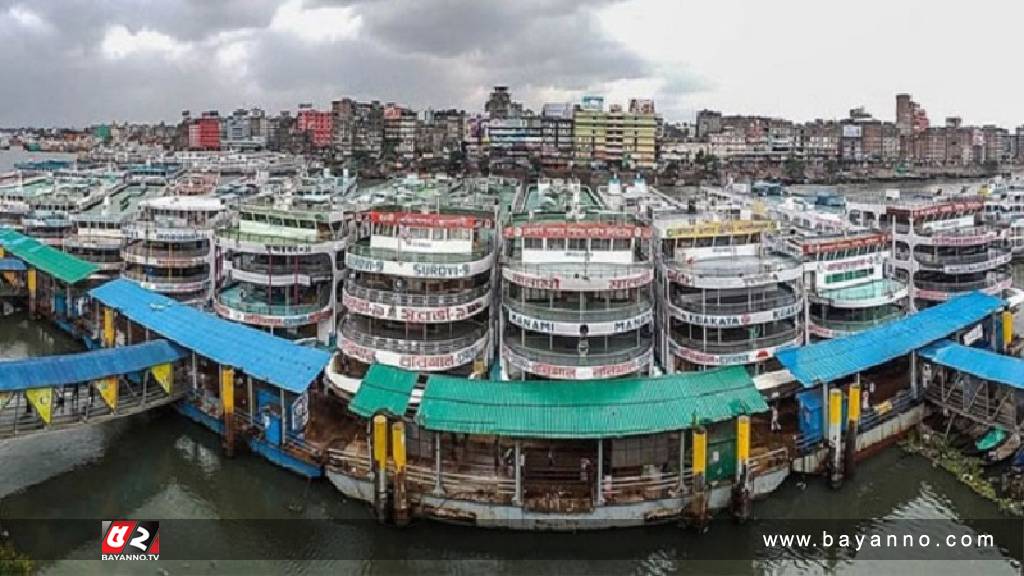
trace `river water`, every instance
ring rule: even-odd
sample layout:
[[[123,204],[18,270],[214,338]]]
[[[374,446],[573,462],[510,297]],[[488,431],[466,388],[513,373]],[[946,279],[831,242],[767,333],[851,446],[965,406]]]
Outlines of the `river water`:
[[[406,530],[376,525],[365,504],[345,500],[327,481],[309,483],[250,454],[224,457],[217,436],[169,410],[109,423],[0,443],[0,521],[12,519],[95,520],[112,518],[161,519],[161,546],[165,556],[192,557],[189,550],[217,538],[236,560],[159,561],[168,574],[387,574],[413,571],[443,574],[673,574],[678,573],[873,574],[907,570],[932,574],[1019,574],[1020,561],[1005,550],[968,551],[969,561],[870,560],[870,554],[839,555],[789,548],[746,554],[740,542],[747,536],[728,520],[717,521],[703,536],[674,526],[567,535],[527,535],[418,522]],[[828,488],[822,478],[791,478],[767,500],[754,504],[756,518],[785,520],[855,518],[861,530],[893,530],[916,518],[913,530],[940,538],[951,530],[974,531],[976,518],[1003,518],[995,507],[922,458],[890,448],[862,465],[838,492]],[[99,562],[99,521],[95,538],[61,539],[56,559],[37,560],[41,574],[159,574],[154,564]],[[10,358],[76,351],[77,345],[56,329],[17,315],[0,319],[0,356]],[[46,528],[13,535],[15,543],[48,538]],[[242,558],[295,558],[269,561]],[[695,555],[716,560],[686,560]],[[237,520],[228,524],[202,520]]]

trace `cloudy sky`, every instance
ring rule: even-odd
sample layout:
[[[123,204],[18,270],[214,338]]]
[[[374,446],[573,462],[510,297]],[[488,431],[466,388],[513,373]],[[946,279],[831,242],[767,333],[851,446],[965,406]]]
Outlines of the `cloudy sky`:
[[[179,111],[260,106],[274,113],[309,101],[323,108],[339,96],[396,101],[417,108],[454,106],[478,112],[492,84],[509,84],[515,97],[537,110],[544,101],[571,100],[585,93],[605,94],[610,102],[636,97],[655,97],[658,108],[669,120],[688,120],[702,107],[803,119],[844,116],[849,108],[863,104],[879,118],[893,118],[895,92],[910,91],[936,121],[955,113],[974,125],[993,122],[1012,127],[1024,122],[1024,106],[1018,105],[1024,82],[1016,69],[1021,45],[1013,32],[1024,14],[1022,2],[979,0],[966,4],[943,0],[860,0],[851,4],[810,0],[721,0],[694,2],[667,0],[285,0],[0,0],[0,126],[84,124],[106,120],[176,121]]]

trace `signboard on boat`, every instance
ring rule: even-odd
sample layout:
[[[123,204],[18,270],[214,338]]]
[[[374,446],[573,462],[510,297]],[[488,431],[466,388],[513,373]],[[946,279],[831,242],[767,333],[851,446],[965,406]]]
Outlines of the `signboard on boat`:
[[[725,220],[727,221],[697,222],[682,224],[672,224],[661,230],[662,237],[667,239],[688,238],[701,238],[728,235],[736,235],[757,233],[770,231],[776,229],[776,223],[771,220]]]
[[[508,347],[504,347],[503,353],[511,365],[526,372],[552,379],[577,380],[603,379],[619,377],[635,373],[645,369],[650,364],[653,353],[649,350],[634,359],[620,363],[596,366],[557,365],[534,361],[517,354]]]
[[[424,371],[446,371],[470,363],[487,348],[490,339],[487,335],[466,348],[449,353],[433,355],[406,354],[380,349],[373,349],[363,346],[352,340],[339,335],[339,347],[343,354],[367,364],[377,362],[409,370]]]
[[[370,221],[376,224],[389,225],[398,225],[417,228],[434,228],[467,229],[490,227],[493,223],[493,219],[468,215],[458,215],[433,213],[373,211],[369,214]]]
[[[293,327],[316,323],[330,317],[332,309],[328,308],[306,314],[291,316],[272,316],[243,312],[226,306],[215,299],[213,305],[215,310],[220,316],[236,322],[267,327]]]
[[[1003,265],[1008,264],[1012,258],[1012,254],[1008,252],[994,257],[985,261],[965,264],[956,264],[943,266],[943,272],[950,274],[960,274],[977,272],[994,268]]]
[[[485,272],[491,268],[493,255],[489,254],[476,261],[461,263],[440,263],[387,260],[363,256],[349,252],[345,255],[346,266],[351,269],[361,271],[408,277],[433,278],[464,278]]]
[[[669,347],[673,354],[695,364],[707,366],[720,366],[748,364],[766,360],[774,356],[775,352],[783,348],[800,345],[803,337],[798,337],[793,340],[776,346],[757,349],[745,352],[724,354],[714,354],[683,347],[670,340]]]
[[[653,280],[653,269],[639,269],[628,272],[624,271],[619,276],[589,276],[582,274],[568,274],[560,273],[554,269],[542,272],[527,272],[506,267],[501,270],[505,278],[511,282],[525,287],[552,290],[584,291],[595,290],[621,290],[645,286]]]
[[[617,334],[634,330],[652,321],[652,313],[650,309],[633,316],[613,321],[591,322],[558,321],[535,318],[512,309],[506,304],[506,316],[509,322],[531,331],[559,335],[580,337],[582,325],[587,327],[587,335],[594,336]]]
[[[346,291],[342,294],[342,302],[345,307],[356,313],[377,318],[419,323],[444,323],[460,320],[471,317],[487,307],[490,299],[490,294],[484,294],[478,298],[465,304],[442,307],[414,306],[396,305],[374,302],[353,295]]]
[[[651,238],[651,231],[649,227],[630,224],[594,222],[551,222],[547,223],[533,223],[520,226],[509,226],[504,229],[504,237],[509,238],[558,238],[574,239],[587,238],[612,239]]]
[[[674,316],[686,323],[714,327],[732,327],[766,323],[795,316],[801,312],[803,306],[799,302],[770,310],[734,315],[724,315],[704,314],[688,311],[674,305],[670,305]]]

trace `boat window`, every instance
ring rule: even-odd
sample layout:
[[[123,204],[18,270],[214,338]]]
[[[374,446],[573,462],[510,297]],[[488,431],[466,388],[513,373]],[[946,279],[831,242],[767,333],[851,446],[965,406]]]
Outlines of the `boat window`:
[[[566,240],[563,238],[548,238],[547,241],[547,249],[555,251],[565,251],[566,245]]]
[[[630,250],[631,239],[613,239],[613,250]]]
[[[569,249],[572,251],[587,251],[587,240],[578,238],[576,239],[569,239]]]
[[[610,250],[611,246],[611,239],[593,238],[590,243],[592,251],[606,251]]]
[[[434,228],[432,231],[432,240],[443,240],[445,236],[445,229],[441,228]]]

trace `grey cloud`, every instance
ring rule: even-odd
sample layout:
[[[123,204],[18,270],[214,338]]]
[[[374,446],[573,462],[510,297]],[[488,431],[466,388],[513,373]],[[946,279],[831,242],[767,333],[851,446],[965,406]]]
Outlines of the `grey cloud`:
[[[79,124],[108,120],[174,121],[182,108],[228,110],[238,106],[261,106],[269,110],[292,109],[301,101],[324,105],[341,95],[395,101],[417,107],[455,106],[477,111],[483,107],[482,97],[493,84],[508,84],[519,98],[551,89],[578,91],[595,89],[618,80],[652,77],[657,70],[602,30],[593,11],[606,3],[531,0],[501,2],[464,0],[440,1],[367,0],[344,2],[319,0],[306,6],[349,5],[363,22],[357,38],[326,43],[309,43],[268,28],[278,3],[267,0],[97,0],[67,0],[22,4],[45,19],[54,29],[45,38],[10,26],[0,28],[5,48],[0,53],[0,68],[9,80],[0,85],[0,126]],[[103,58],[99,48],[107,28],[121,25],[133,33],[146,29],[165,34],[200,51],[199,57],[170,62],[155,54],[140,54],[113,61]],[[217,34],[243,31],[247,37],[246,76],[240,79],[218,67],[209,51]],[[16,2],[0,0],[0,18]],[[686,89],[687,81],[682,75],[677,87]]]

